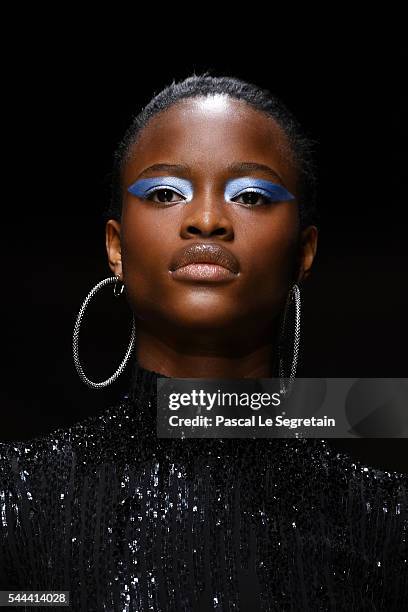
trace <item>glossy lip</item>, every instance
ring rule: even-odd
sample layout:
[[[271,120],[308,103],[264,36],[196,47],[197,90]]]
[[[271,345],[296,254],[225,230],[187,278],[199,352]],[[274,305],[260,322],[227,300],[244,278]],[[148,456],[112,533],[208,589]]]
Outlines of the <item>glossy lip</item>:
[[[171,274],[176,278],[191,280],[199,280],[203,281],[207,280],[219,281],[233,279],[239,272],[239,263],[236,257],[228,250],[223,246],[213,243],[194,243],[177,251],[173,257],[169,269]]]
[[[219,282],[234,279],[237,275],[221,265],[205,263],[194,263],[178,268],[174,271],[170,272],[173,278],[182,280]]]

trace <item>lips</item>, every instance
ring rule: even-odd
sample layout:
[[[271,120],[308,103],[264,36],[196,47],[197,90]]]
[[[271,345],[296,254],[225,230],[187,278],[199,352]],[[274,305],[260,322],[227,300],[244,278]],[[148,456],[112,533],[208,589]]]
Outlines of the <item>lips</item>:
[[[237,275],[239,271],[239,263],[235,256],[228,250],[224,247],[220,245],[212,243],[195,243],[183,248],[176,252],[170,264],[170,272],[191,264],[215,264],[224,268]]]

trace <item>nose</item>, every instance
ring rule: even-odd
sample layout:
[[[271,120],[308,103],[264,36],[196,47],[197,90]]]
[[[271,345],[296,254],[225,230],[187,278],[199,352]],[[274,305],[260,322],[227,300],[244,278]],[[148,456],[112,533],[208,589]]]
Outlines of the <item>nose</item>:
[[[232,221],[225,211],[225,202],[218,197],[213,193],[208,193],[207,195],[193,198],[185,207],[186,213],[183,219],[180,233],[181,237],[186,238],[196,235],[208,237],[213,235],[217,236],[221,236],[225,239],[232,239],[234,234]]]

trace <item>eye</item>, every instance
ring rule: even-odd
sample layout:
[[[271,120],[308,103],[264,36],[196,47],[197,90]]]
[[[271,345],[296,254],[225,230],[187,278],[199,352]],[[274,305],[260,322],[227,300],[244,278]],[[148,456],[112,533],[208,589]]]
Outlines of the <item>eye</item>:
[[[232,201],[237,201],[237,198],[240,198],[244,201],[238,202],[250,207],[259,206],[265,204],[270,204],[274,200],[263,191],[255,188],[251,188],[231,198]]]
[[[145,194],[144,198],[154,202],[163,203],[175,203],[186,199],[183,195],[168,187],[159,187],[150,190]],[[173,196],[178,196],[175,200]]]

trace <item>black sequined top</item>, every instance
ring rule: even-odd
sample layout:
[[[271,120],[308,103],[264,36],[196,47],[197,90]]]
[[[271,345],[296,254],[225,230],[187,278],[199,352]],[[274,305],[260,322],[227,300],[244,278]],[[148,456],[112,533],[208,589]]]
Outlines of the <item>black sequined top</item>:
[[[156,379],[160,375],[136,365],[128,394],[102,414],[27,442],[0,444],[0,586],[4,589],[70,591],[72,611],[247,611],[268,610],[318,611],[407,610],[408,584],[408,504],[407,489],[408,475],[366,467],[334,449],[323,439],[164,439],[156,437]]]

